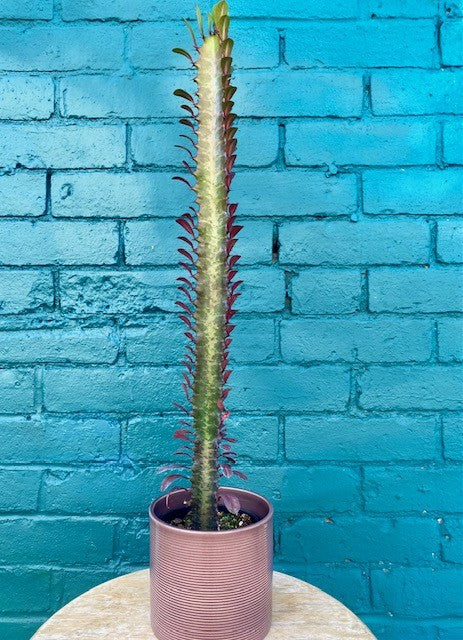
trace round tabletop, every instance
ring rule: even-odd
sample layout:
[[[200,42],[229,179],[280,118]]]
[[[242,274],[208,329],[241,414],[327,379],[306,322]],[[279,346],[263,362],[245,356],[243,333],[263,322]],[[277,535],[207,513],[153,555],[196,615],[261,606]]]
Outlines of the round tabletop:
[[[150,625],[149,606],[149,570],[143,570],[114,579],[95,587],[74,600],[57,612],[37,632],[31,640],[113,640],[118,637],[133,640],[155,640]],[[272,629],[265,640],[376,640],[371,632],[349,609],[327,594],[313,586],[287,575],[274,572],[274,605]]]

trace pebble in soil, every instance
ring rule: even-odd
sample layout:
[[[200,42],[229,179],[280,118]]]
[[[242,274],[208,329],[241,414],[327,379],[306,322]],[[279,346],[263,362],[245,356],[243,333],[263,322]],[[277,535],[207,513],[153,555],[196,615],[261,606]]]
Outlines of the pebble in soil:
[[[236,515],[225,511],[219,510],[218,515],[218,531],[225,531],[239,529],[254,524],[257,520],[247,513],[241,512]],[[182,529],[193,530],[191,516],[189,512],[178,516],[171,519],[169,522],[172,526]]]

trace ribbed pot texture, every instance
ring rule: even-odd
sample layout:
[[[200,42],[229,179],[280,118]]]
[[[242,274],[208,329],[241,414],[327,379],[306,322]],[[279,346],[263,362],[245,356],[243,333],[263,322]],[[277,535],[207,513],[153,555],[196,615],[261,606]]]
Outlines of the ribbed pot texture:
[[[273,515],[273,509],[269,502],[257,494],[237,489],[226,489],[239,498],[242,509],[260,519],[255,524],[237,530],[208,532],[182,530],[167,524],[164,520],[168,513],[182,508],[189,495],[186,490],[175,491],[169,495],[167,507],[165,495],[150,506],[150,529],[151,619],[153,631],[158,640],[263,640],[270,630],[272,609]]]

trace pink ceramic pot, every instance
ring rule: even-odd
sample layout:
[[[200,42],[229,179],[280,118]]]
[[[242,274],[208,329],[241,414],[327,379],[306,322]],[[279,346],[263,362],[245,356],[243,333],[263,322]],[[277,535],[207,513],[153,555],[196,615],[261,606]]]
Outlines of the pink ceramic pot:
[[[273,515],[273,508],[269,502],[257,494],[237,489],[226,489],[239,498],[243,510],[259,518],[255,524],[237,530],[208,532],[183,530],[166,524],[165,519],[168,513],[181,509],[189,495],[184,489],[170,493],[168,508],[165,495],[150,506],[151,551],[150,563],[151,581],[151,618],[153,630],[158,640],[263,640],[270,630],[272,605]]]

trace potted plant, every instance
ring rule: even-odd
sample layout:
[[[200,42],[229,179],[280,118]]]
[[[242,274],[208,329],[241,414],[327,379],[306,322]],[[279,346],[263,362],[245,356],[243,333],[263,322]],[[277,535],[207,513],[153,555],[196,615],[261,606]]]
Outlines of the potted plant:
[[[227,1],[216,3],[209,16],[207,34],[198,9],[199,36],[197,40],[190,25],[196,59],[183,49],[173,50],[189,59],[195,71],[196,93],[194,97],[180,89],[174,93],[186,101],[182,106],[189,116],[180,121],[190,129],[185,148],[190,158],[182,164],[191,175],[191,181],[179,176],[195,193],[194,204],[179,218],[184,246],[179,249],[186,274],[179,278],[182,300],[178,302],[188,341],[182,385],[186,398],[185,405],[176,404],[182,413],[181,426],[173,436],[180,440],[179,463],[163,467],[160,471],[168,473],[161,485],[162,492],[179,483],[186,486],[172,490],[150,506],[151,546],[151,614],[153,631],[159,640],[263,640],[271,626],[272,558],[273,541],[272,508],[266,499],[249,491],[219,487],[220,477],[245,477],[235,466],[234,439],[227,434],[228,412],[225,407],[230,371],[228,362],[236,300],[239,295],[236,265],[239,258],[233,251],[241,227],[236,224],[236,205],[229,202],[236,146],[231,75],[233,42],[228,36],[230,20]]]

